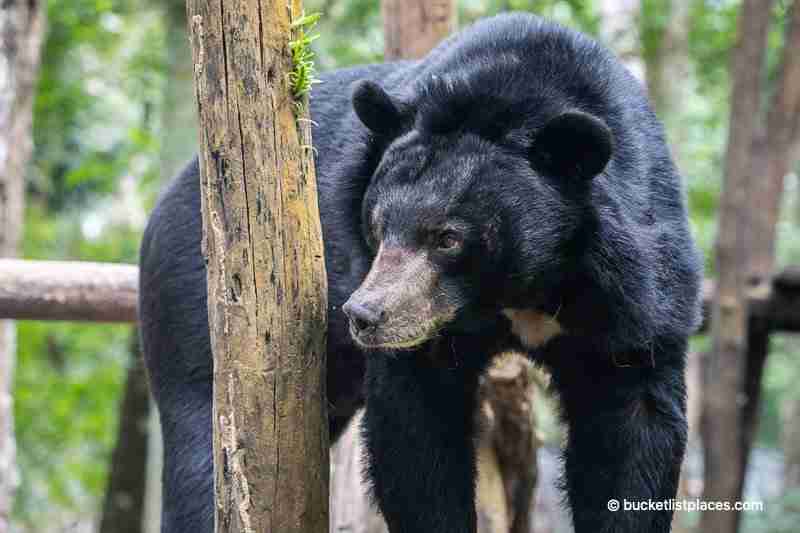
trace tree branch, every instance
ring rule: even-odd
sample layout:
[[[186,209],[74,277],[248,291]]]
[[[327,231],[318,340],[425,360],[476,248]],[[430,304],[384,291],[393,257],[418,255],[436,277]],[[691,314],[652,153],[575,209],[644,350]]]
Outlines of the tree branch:
[[[69,262],[31,261],[0,259],[0,318],[39,320],[60,320],[106,322],[135,322],[138,291],[138,270],[136,266],[126,265]]]

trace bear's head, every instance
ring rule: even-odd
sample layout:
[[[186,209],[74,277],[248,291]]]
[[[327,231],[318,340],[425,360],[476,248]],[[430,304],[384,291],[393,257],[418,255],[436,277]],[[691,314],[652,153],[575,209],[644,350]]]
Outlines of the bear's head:
[[[606,168],[615,146],[610,129],[601,119],[582,111],[566,108],[545,110],[532,119],[501,113],[479,127],[470,127],[456,117],[429,118],[417,105],[396,100],[374,82],[362,81],[355,86],[352,102],[357,116],[373,136],[385,139],[385,149],[367,188],[362,207],[362,235],[375,255],[369,273],[342,308],[349,318],[351,334],[358,344],[371,348],[402,349],[417,347],[443,332],[474,332],[503,314],[534,313],[537,306],[547,304],[548,290],[567,266],[576,231],[585,216],[591,181]]]

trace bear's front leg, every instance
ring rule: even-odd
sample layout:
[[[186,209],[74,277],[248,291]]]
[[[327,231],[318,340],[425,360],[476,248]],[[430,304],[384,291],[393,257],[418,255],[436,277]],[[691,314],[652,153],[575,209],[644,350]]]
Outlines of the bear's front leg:
[[[375,353],[368,356],[366,383],[366,406],[362,429],[368,457],[367,477],[372,486],[374,498],[392,533],[472,533],[476,532],[475,485],[476,470],[475,461],[476,401],[479,374],[485,363],[469,356],[459,357],[462,361],[448,360],[451,340],[446,338],[433,342],[441,347],[414,352]]]
[[[562,351],[552,361],[553,383],[560,396],[563,414],[569,426],[565,458],[566,487],[576,533],[669,533],[673,514],[669,503],[676,495],[680,469],[685,449],[687,430],[685,411],[685,342],[669,347],[664,344],[652,351],[606,356],[600,354]],[[645,506],[644,510],[625,510],[632,503]]]

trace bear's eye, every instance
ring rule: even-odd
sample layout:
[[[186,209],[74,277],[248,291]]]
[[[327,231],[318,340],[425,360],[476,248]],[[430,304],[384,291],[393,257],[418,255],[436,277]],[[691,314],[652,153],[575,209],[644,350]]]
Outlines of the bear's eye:
[[[448,230],[442,232],[437,236],[436,243],[437,250],[451,252],[456,251],[461,248],[463,241],[462,237],[454,231]]]

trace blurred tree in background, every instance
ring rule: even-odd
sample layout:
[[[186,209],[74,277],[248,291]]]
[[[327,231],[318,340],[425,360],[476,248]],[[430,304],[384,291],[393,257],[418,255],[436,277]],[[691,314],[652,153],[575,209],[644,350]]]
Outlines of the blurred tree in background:
[[[25,230],[22,254],[27,258],[136,262],[143,215],[142,197],[150,197],[157,178],[157,116],[163,82],[164,31],[158,7],[140,0],[51,0],[47,3],[49,23],[43,54],[38,92],[34,105],[34,151],[27,187]],[[66,323],[20,322],[17,370],[15,378],[15,411],[21,484],[15,499],[17,525],[29,531],[60,530],[75,522],[91,522],[100,506],[114,437],[119,398],[128,362],[130,327]]]
[[[43,53],[40,82],[34,106],[34,151],[27,181],[27,206],[22,253],[25,258],[135,262],[144,219],[162,183],[194,152],[197,138],[191,63],[186,39],[184,0],[48,0],[49,27]],[[118,408],[129,359],[130,326],[21,322],[14,391],[18,456],[22,484],[16,495],[15,521],[18,531],[61,531],[96,521],[103,497],[118,420]],[[730,104],[729,53],[736,40],[738,0],[641,0],[637,23],[647,82],[687,180],[693,228],[709,260],[715,235],[724,148]],[[306,0],[307,10],[323,12],[317,49],[319,70],[382,60],[383,40],[378,0]],[[776,338],[766,375],[763,416],[756,444],[779,455],[781,443],[793,441],[780,417],[797,417],[800,342],[785,334]],[[505,10],[528,10],[598,36],[601,31],[600,0],[462,0],[458,2],[460,26]],[[800,241],[793,213],[799,212],[797,176],[787,180],[786,204],[779,225],[778,264],[800,263]],[[799,502],[789,494],[767,514],[745,517],[744,531],[794,531],[780,524],[797,525]],[[772,84],[782,42],[787,0],[776,9],[770,34],[767,79]],[[675,40],[686,43],[684,51],[670,57]],[[694,347],[706,351],[709,343],[700,337]],[[557,432],[549,431],[551,441],[557,441]]]

